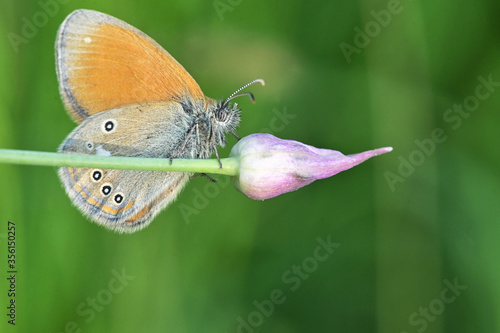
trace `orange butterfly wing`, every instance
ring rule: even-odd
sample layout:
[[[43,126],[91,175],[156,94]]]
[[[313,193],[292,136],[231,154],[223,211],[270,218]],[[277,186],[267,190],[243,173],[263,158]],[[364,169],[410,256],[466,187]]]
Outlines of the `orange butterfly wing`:
[[[205,100],[205,96],[196,82],[191,76],[172,56],[150,37],[128,24],[111,16],[91,10],[77,10],[68,16],[59,29],[56,44],[56,53],[57,71],[60,92],[68,112],[78,124],[92,114],[122,106],[142,102],[161,101],[179,98],[188,95],[195,100]]]

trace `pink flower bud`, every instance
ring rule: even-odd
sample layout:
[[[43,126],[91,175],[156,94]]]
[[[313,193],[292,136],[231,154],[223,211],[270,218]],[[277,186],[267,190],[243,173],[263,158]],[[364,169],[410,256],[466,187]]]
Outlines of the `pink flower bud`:
[[[318,179],[327,178],[361,163],[372,157],[392,151],[392,147],[382,148],[351,155],[344,155],[338,151],[317,148],[292,140],[282,140],[269,134],[257,133],[242,138],[232,149],[230,155],[239,159],[239,174],[234,177],[233,181],[236,188],[251,199],[260,200],[268,199],[284,193],[296,190]]]

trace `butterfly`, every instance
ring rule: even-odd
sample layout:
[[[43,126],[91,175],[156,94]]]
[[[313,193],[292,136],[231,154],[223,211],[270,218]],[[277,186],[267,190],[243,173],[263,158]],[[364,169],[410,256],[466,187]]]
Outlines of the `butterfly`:
[[[195,80],[171,55],[152,39],[142,32],[121,20],[100,12],[89,10],[76,10],[67,17],[58,30],[56,44],[56,68],[61,96],[68,113],[78,125],[61,144],[58,151],[63,153],[108,156],[205,159],[215,153],[220,163],[217,147],[226,145],[225,133],[234,133],[240,121],[240,108],[228,102],[236,97],[247,95],[254,101],[252,93],[239,92],[255,82],[265,85],[263,80],[257,79],[240,88],[224,100],[215,100],[205,96]],[[58,173],[66,192],[76,207],[86,216],[97,223],[115,231],[131,233],[146,227],[162,209],[174,200],[193,174],[184,172],[113,170],[94,168],[60,167]]]

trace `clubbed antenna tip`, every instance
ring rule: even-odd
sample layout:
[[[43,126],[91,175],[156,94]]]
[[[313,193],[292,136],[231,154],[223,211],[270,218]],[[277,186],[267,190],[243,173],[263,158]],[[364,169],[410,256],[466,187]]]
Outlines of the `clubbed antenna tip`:
[[[242,90],[253,84],[258,82],[259,83],[263,85],[261,86],[265,86],[265,82],[264,80],[259,78],[252,81],[243,86],[234,92],[224,101],[223,105],[227,105],[228,102],[234,98],[241,96],[247,95],[251,98],[252,102],[255,102],[255,100],[253,96],[253,94],[249,93],[247,93],[237,94]]]

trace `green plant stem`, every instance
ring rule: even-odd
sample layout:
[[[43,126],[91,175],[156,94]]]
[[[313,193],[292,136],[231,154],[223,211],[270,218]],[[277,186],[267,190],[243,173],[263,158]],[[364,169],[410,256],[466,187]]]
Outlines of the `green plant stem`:
[[[216,159],[174,159],[170,165],[170,159],[127,157],[106,157],[91,155],[70,154],[19,150],[0,149],[0,163],[49,166],[55,166],[59,167],[63,166],[112,169],[146,170],[159,171],[174,171],[203,173],[220,174],[234,176],[238,174],[238,161],[234,158],[225,158],[221,159],[222,169],[220,168],[219,163]]]

